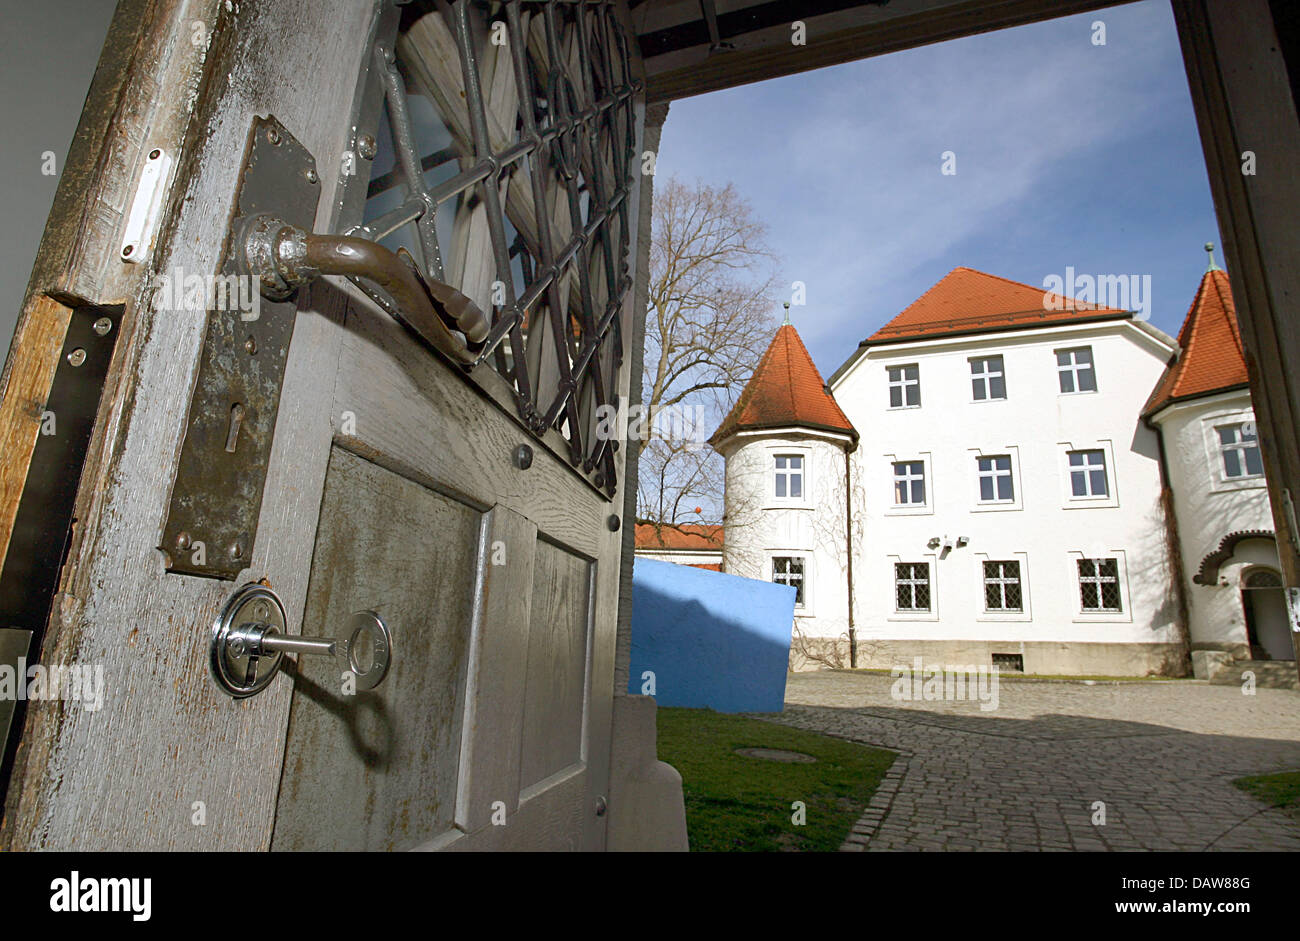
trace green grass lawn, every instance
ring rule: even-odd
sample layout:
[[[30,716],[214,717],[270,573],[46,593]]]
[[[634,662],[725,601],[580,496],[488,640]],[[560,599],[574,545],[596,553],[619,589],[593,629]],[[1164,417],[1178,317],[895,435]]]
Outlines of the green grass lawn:
[[[1240,778],[1233,781],[1234,785],[1265,803],[1283,810],[1293,817],[1300,819],[1300,772],[1292,771],[1273,774]]]
[[[675,767],[682,776],[691,851],[834,851],[840,846],[895,757],[895,753],[771,723],[702,709],[658,708],[658,757]],[[814,763],[783,763],[735,754],[735,749],[756,747],[798,751],[819,759]],[[794,823],[796,800],[805,804],[805,824]]]

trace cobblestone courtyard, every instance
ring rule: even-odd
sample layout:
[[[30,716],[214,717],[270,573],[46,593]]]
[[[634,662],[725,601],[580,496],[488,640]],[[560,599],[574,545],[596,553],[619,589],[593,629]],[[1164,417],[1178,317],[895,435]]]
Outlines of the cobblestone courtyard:
[[[1080,683],[1003,680],[997,710],[981,711],[978,702],[898,702],[890,697],[890,676],[827,671],[789,676],[785,711],[776,721],[898,751],[900,755],[844,850],[1300,850],[1300,826],[1283,812],[1267,809],[1230,783],[1240,776],[1300,768],[1300,692],[1261,688],[1248,697],[1238,688],[1183,681],[1085,685]],[[1096,801],[1105,802],[1105,825],[1093,825]]]

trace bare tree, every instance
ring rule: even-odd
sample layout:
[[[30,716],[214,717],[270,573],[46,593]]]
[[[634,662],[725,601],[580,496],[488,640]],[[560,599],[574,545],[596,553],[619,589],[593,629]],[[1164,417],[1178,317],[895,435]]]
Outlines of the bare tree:
[[[720,188],[700,183],[690,186],[673,177],[656,189],[650,253],[649,309],[647,313],[643,394],[647,430],[657,429],[642,450],[638,516],[671,524],[691,515],[697,506],[709,506],[709,516],[721,516],[723,474],[720,459],[703,441],[733,405],[772,337],[775,278],[765,226],[731,184]],[[696,433],[685,436],[664,435],[660,423],[662,415],[684,415]]]

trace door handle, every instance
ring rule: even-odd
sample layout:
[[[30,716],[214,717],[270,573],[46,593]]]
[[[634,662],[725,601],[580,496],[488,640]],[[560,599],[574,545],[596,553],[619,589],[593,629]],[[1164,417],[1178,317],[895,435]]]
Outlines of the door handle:
[[[423,276],[405,248],[396,253],[368,239],[352,236],[311,233],[267,213],[246,220],[237,236],[236,259],[251,277],[256,278],[263,294],[273,300],[284,300],[300,287],[323,275],[338,275],[369,280],[383,289],[394,300],[396,307],[385,305],[388,312],[426,341],[463,364],[474,364],[491,329],[486,315],[469,298],[451,286]],[[455,337],[453,330],[464,336],[462,342]]]
[[[236,699],[247,698],[263,690],[274,677],[285,653],[333,656],[355,679],[355,690],[362,691],[374,689],[384,680],[391,665],[393,648],[391,631],[375,611],[359,611],[351,615],[342,634],[336,637],[291,636],[286,634],[285,610],[276,593],[268,587],[254,583],[242,587],[227,601],[213,625],[210,641],[209,667],[214,680],[220,689]]]

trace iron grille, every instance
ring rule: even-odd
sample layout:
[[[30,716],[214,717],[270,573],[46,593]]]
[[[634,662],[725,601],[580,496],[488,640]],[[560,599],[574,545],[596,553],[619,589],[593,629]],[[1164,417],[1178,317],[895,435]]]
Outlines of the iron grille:
[[[930,611],[929,563],[895,563],[896,593],[896,603],[898,611]]]
[[[1078,568],[1082,610],[1089,611],[1119,612],[1121,608],[1121,596],[1119,584],[1117,559],[1112,558],[1106,559],[1078,559]]]
[[[509,382],[520,419],[539,438],[555,428],[565,442],[568,460],[611,496],[616,492],[614,412],[625,349],[620,310],[632,286],[629,256],[635,223],[630,205],[637,142],[636,101],[644,83],[633,74],[628,38],[611,0],[459,0],[449,6],[422,1],[403,7],[397,42],[382,37],[374,44],[372,68],[381,78],[394,166],[370,179],[367,208],[388,191],[401,186],[401,200],[374,215],[349,233],[381,241],[415,231],[408,247],[414,263],[431,279],[453,285],[491,315],[491,330],[471,369],[488,363]],[[421,121],[446,133],[421,156]],[[411,113],[411,91],[431,100],[436,118]]]
[[[1000,671],[1017,672],[1024,673],[1023,654],[991,653],[992,666]]]
[[[775,557],[773,561],[773,581],[779,584],[784,584],[796,588],[795,605],[800,607],[804,602],[804,560],[800,557]]]
[[[983,564],[986,601],[986,609],[990,611],[1023,611],[1023,604],[1019,561],[985,561]]]

